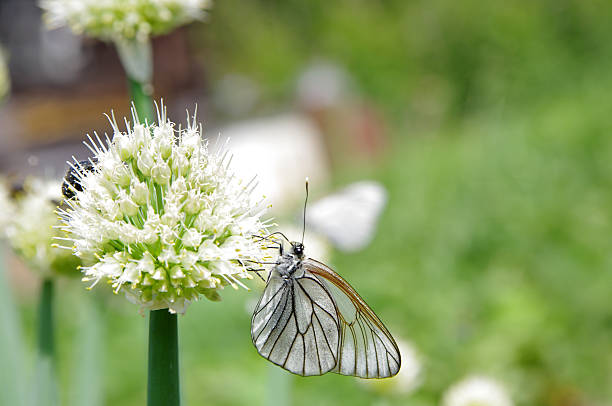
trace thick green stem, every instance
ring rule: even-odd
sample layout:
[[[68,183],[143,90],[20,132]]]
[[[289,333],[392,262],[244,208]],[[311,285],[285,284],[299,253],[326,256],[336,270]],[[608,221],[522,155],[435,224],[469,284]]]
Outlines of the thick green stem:
[[[40,296],[39,311],[38,339],[37,380],[35,405],[56,405],[59,403],[56,379],[54,337],[53,303],[54,289],[54,282],[50,279],[45,279],[42,284]]]
[[[54,340],[53,317],[53,282],[49,279],[44,279],[42,286],[39,307],[39,326],[38,335],[39,351],[41,356],[53,359],[54,355]]]
[[[147,406],[180,406],[179,372],[178,343],[177,315],[169,312],[168,309],[150,311],[149,330],[148,379],[147,402]]]
[[[143,122],[147,119],[150,123],[154,121],[153,106],[151,96],[151,84],[144,84],[138,81],[128,77],[128,81],[131,98],[134,104],[137,113],[140,120]]]

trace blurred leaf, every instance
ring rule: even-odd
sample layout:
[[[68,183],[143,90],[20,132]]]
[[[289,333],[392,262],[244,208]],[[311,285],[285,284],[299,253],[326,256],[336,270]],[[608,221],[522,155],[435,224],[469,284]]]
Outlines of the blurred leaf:
[[[17,308],[13,302],[13,296],[8,281],[8,277],[3,256],[5,247],[0,244],[0,310],[0,323],[2,333],[0,335],[0,376],[0,404],[5,405],[22,405],[26,404],[26,383],[24,367],[25,363],[23,343]]]
[[[70,385],[70,404],[74,406],[86,405],[91,406],[102,406],[104,402],[103,389],[103,381],[105,366],[103,361],[105,353],[104,340],[104,321],[100,306],[100,298],[93,294],[87,294],[80,298],[81,311],[79,316],[77,333],[74,339],[74,358],[72,372],[73,376]]]

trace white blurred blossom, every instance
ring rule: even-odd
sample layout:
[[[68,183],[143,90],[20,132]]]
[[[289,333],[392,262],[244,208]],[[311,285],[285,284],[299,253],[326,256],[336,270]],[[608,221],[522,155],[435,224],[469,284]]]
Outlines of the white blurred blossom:
[[[380,183],[373,181],[360,181],[355,182],[332,194],[328,195],[312,204],[307,210],[307,225],[320,234],[326,236],[335,247],[346,252],[356,252],[368,246],[374,238],[379,219],[386,205],[388,199],[385,187]]]
[[[77,34],[84,34],[104,40],[134,40],[145,41],[152,36],[166,33],[181,25],[204,18],[206,10],[210,8],[211,0],[41,0],[40,5],[44,12],[43,18],[49,28],[57,28],[63,26],[68,26]]]
[[[230,169],[230,156],[222,151],[215,154],[209,153],[208,144],[202,140],[201,128],[192,120],[183,129],[167,119],[165,109],[162,105],[156,124],[143,124],[136,118],[124,133],[112,122],[114,133],[112,141],[92,143],[91,149],[94,154],[89,168],[73,163],[79,188],[72,188],[75,196],[67,202],[68,208],[61,212],[67,231],[72,234],[74,253],[86,261],[88,266],[83,267],[84,279],[94,285],[101,281],[108,281],[116,292],[123,291],[129,299],[147,309],[169,308],[171,312],[184,312],[189,304],[203,295],[212,300],[219,300],[218,291],[227,285],[245,287],[240,280],[253,278],[247,268],[257,262],[270,261],[262,241],[252,236],[265,234],[266,227],[260,218],[265,210],[260,199],[253,197],[254,181],[245,182],[234,175]]]
[[[57,246],[55,239],[64,235],[58,227],[60,226],[58,217],[56,213],[56,207],[62,201],[61,190],[61,184],[56,180],[50,180],[31,177],[26,179],[22,192],[17,193],[11,207],[11,217],[6,226],[6,235],[10,244],[17,254],[21,256],[31,267],[46,276],[62,273],[75,273],[79,261],[70,252]]]
[[[491,378],[484,376],[471,376],[455,384],[447,390],[444,395],[442,405],[445,406],[514,406],[512,401],[502,384]]]

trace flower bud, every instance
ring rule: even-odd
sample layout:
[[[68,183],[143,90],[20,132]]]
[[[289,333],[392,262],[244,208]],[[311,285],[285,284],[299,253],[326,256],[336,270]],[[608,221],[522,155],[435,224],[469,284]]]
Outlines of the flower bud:
[[[166,162],[162,160],[158,160],[152,168],[151,171],[151,177],[157,184],[164,185],[168,184],[172,174],[171,170]]]
[[[147,186],[144,182],[140,182],[133,178],[131,189],[131,196],[133,201],[139,205],[144,205],[148,202],[149,198],[149,191]]]
[[[189,228],[184,234],[182,239],[183,243],[186,247],[190,247],[195,248],[199,247],[200,243],[202,239],[202,235],[196,230],[192,228]]]
[[[202,197],[194,190],[190,190],[184,203],[183,207],[185,212],[189,214],[196,214],[200,211],[201,207]]]
[[[113,138],[114,141],[118,147],[118,152],[120,157],[123,161],[127,161],[129,159],[133,158],[135,153],[136,147],[135,143],[129,137],[117,132]]]
[[[183,176],[189,173],[190,166],[189,163],[189,159],[185,155],[185,154],[179,151],[180,152],[173,152],[172,157],[172,171],[175,176],[183,175]]]
[[[140,171],[146,176],[151,176],[151,170],[155,163],[152,154],[146,149],[140,151],[137,161],[137,166]]]
[[[131,216],[135,216],[138,212],[139,206],[128,196],[124,190],[121,190],[118,201],[121,211],[124,215]]]

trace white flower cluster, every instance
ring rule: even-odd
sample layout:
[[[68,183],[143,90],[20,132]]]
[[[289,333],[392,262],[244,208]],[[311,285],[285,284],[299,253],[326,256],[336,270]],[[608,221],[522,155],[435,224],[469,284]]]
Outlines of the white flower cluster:
[[[61,192],[61,185],[58,181],[35,178],[29,178],[25,181],[23,190],[16,195],[14,202],[8,202],[11,212],[11,216],[6,225],[5,232],[9,242],[14,250],[34,269],[47,276],[62,274],[77,274],[76,268],[79,264],[77,259],[68,251],[57,246],[55,239],[64,235],[58,228],[60,223],[56,211],[56,207],[62,199]]]
[[[254,200],[251,195],[255,185],[253,181],[246,183],[235,177],[229,169],[228,153],[210,153],[195,120],[182,129],[167,119],[163,105],[156,124],[144,125],[134,116],[135,123],[122,133],[113,121],[114,140],[90,146],[95,156],[88,166],[73,164],[78,187],[71,187],[74,197],[67,201],[68,209],[60,211],[65,223],[65,230],[72,235],[74,253],[90,265],[82,268],[86,281],[108,280],[116,292],[122,290],[129,299],[150,310],[168,308],[172,312],[184,313],[189,303],[203,295],[212,300],[219,300],[218,291],[225,285],[244,286],[238,279],[253,278],[246,268],[254,263],[269,260],[263,242],[252,236],[265,232],[266,227],[259,218],[264,211],[261,200]]]
[[[90,36],[105,40],[127,40],[136,39],[143,42],[152,36],[166,33],[179,26],[204,17],[206,9],[210,8],[211,0],[41,0],[40,5],[44,12],[43,18],[50,28],[56,28],[67,25],[77,34],[85,33]]]
[[[483,376],[473,376],[465,379],[452,386],[444,395],[443,402],[443,406],[512,406],[513,403],[502,385],[493,379]]]

